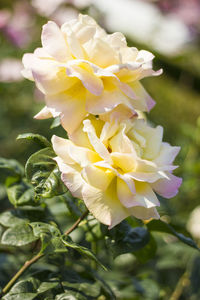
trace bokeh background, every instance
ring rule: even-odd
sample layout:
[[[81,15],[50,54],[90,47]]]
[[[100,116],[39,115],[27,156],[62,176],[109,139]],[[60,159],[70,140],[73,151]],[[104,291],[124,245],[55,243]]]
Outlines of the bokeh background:
[[[27,132],[40,133],[49,138],[55,133],[62,136],[62,129],[55,128],[49,129],[53,120],[34,120],[33,116],[43,107],[43,96],[35,87],[33,83],[23,79],[20,72],[22,68],[21,60],[24,52],[31,52],[40,45],[41,26],[51,19],[60,25],[64,22],[77,16],[79,12],[91,15],[103,27],[109,32],[120,31],[125,34],[129,45],[148,50],[155,54],[154,69],[163,68],[164,72],[162,76],[144,79],[142,83],[155,100],[157,104],[148,116],[149,120],[154,124],[161,124],[164,128],[164,140],[172,144],[181,146],[181,151],[176,161],[179,166],[176,173],[184,179],[179,195],[170,200],[161,199],[162,204],[160,211],[163,219],[172,222],[176,228],[183,231],[185,227],[199,244],[200,238],[200,188],[200,42],[200,0],[31,0],[0,0],[0,156],[7,158],[14,158],[24,163],[31,153],[36,150],[35,145],[15,140],[18,134]],[[200,257],[197,251],[181,244],[175,238],[156,235],[159,245],[155,258],[145,263],[139,263],[133,256],[125,255],[118,257],[114,263],[115,273],[108,279],[113,285],[119,299],[141,299],[200,300]]]

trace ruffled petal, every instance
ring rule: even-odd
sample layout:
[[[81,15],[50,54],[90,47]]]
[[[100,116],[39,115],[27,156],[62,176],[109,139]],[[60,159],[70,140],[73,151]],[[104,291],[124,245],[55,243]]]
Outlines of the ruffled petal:
[[[172,146],[167,143],[163,142],[161,146],[160,152],[158,156],[154,159],[154,161],[158,166],[171,165],[173,162],[175,158],[179,152],[180,151],[180,147]]]
[[[103,90],[103,84],[101,79],[96,76],[95,75],[90,65],[83,62],[82,62],[78,64],[71,62],[73,63],[68,64],[66,70],[68,76],[71,77],[75,77],[81,80],[82,83],[88,91],[97,96],[101,94]]]
[[[69,190],[74,197],[80,198],[82,199],[83,197],[82,192],[83,188],[86,183],[83,179],[82,177],[79,169],[76,169],[76,165],[72,166],[65,164],[61,158],[57,157],[56,157],[53,159],[57,162],[60,172],[61,170],[61,178],[65,185]]]
[[[100,115],[100,119],[106,122],[121,122],[125,120],[135,117],[139,115],[137,113],[126,106],[122,104],[119,104],[112,110],[107,113],[102,114]]]
[[[24,75],[29,79],[34,79],[38,88],[42,93],[47,94],[55,94],[68,89],[72,86],[77,82],[77,78],[71,78],[66,75],[66,72],[64,67],[59,67],[57,62],[53,60],[47,59],[41,59],[36,56],[37,55],[31,54],[25,54],[23,57],[23,62],[25,69],[25,74]]]
[[[136,191],[131,191],[126,182],[120,178],[118,176],[117,181],[117,195],[121,203],[127,208],[133,207],[133,206],[137,205],[134,200],[134,196]],[[134,182],[133,180],[133,184],[134,186]]]
[[[94,163],[99,160],[99,156],[93,151],[84,147],[79,147],[73,144],[70,140],[57,137],[58,136],[53,136],[52,141],[54,150],[57,155],[62,158],[63,161],[70,164],[74,163],[78,164],[81,168],[83,168],[92,163]]]
[[[112,160],[114,165],[117,169],[119,168],[125,173],[132,171],[135,169],[136,169],[137,163],[136,159],[135,158],[132,154],[120,153],[116,152],[112,152],[111,155]]]
[[[171,198],[175,196],[178,192],[178,190],[180,186],[182,183],[182,179],[170,173],[167,173],[168,178],[164,178],[159,180],[152,184],[151,185],[154,190],[160,195],[166,198]]]
[[[70,134],[77,129],[80,125],[82,121],[87,114],[86,110],[85,109],[85,90],[79,85],[74,86],[65,92],[59,94],[51,95],[46,96],[46,102],[48,107],[55,110],[55,112],[60,113],[61,123],[65,130]]]
[[[120,104],[123,104],[129,108],[129,110],[135,112],[133,107],[130,103],[129,99],[128,98],[125,94],[123,94],[121,90],[115,87],[112,89],[106,89],[104,84],[104,90],[100,96],[96,96],[88,92],[86,96],[86,108],[88,112],[95,115],[99,115],[104,114],[110,112]]]
[[[134,206],[142,206],[146,208],[151,208],[156,206],[160,206],[159,200],[157,198],[155,193],[154,193],[152,188],[150,184],[143,182],[143,183],[136,181],[135,180],[135,184],[136,192],[134,198],[135,203],[138,203]]]
[[[63,163],[69,164],[73,164],[75,163],[73,159],[70,157],[69,152],[69,144],[71,143],[68,139],[64,139],[57,136],[53,135],[51,140],[54,151],[59,158],[61,158]]]
[[[46,105],[41,111],[34,116],[35,119],[45,119],[52,118],[53,116],[50,110]]]
[[[143,158],[147,160],[152,160],[156,157],[157,157],[160,151],[162,143],[163,132],[163,128],[160,126],[155,127],[157,128],[153,128],[149,126],[147,126],[145,121],[141,119],[137,120],[134,124],[133,130],[128,132],[128,136],[133,139],[138,141],[138,142],[141,146],[143,149]],[[139,141],[140,135],[144,140],[143,145],[140,140]]]
[[[84,48],[90,61],[95,64],[102,68],[105,68],[113,64],[115,64],[119,63],[119,58],[117,54],[112,47],[111,48],[107,42],[102,39],[98,38],[93,38],[95,39],[91,39],[86,43],[84,44]]]
[[[94,216],[94,217],[102,223],[109,226],[109,230],[110,229],[119,223],[124,219],[129,216],[129,212],[121,203],[117,197],[116,190],[116,184],[115,180],[113,180],[106,191],[104,192],[98,189],[91,189],[89,185],[85,185],[83,191],[83,198],[86,205],[89,210]]]
[[[66,43],[63,35],[60,29],[57,25],[57,24],[52,21],[49,21],[48,23],[43,26],[42,34],[41,38],[43,47],[47,52],[49,54],[55,59],[59,61],[64,61],[71,58],[70,57],[69,50]]]
[[[101,158],[110,163],[112,163],[112,161],[110,157],[110,155],[107,149],[103,143],[100,140],[97,136],[95,130],[95,129],[92,125],[91,121],[88,119],[86,120],[84,120],[83,123],[84,124],[83,131],[87,133],[89,139],[91,144],[95,150],[99,155]]]
[[[160,217],[156,209],[156,208],[152,207],[154,208],[148,208],[137,206],[133,208],[132,207],[131,212],[132,216],[136,217],[136,218],[144,220],[148,220],[152,218],[155,219],[159,219]]]
[[[142,103],[140,104],[142,108],[141,109],[139,108],[137,109],[144,111],[148,111],[148,112],[155,106],[155,102],[149,94],[148,94],[139,81],[134,81],[129,83],[130,86],[133,90],[136,96],[137,101]]]
[[[125,132],[126,128],[127,127],[123,124],[122,123],[121,130],[110,139],[109,144],[112,150],[112,152],[127,153],[127,154],[130,153],[134,156],[136,156],[136,153],[132,143],[131,142],[131,141],[127,136]]]
[[[99,190],[105,191],[111,182],[115,175],[111,170],[103,170],[100,168],[93,166],[95,165],[89,164],[82,170],[82,174],[84,178],[88,183],[96,188],[101,189]]]
[[[153,60],[155,56],[150,52],[145,50],[140,50],[137,55],[136,60],[138,62],[147,63],[151,62],[150,67],[152,67],[152,60]]]
[[[127,47],[127,44],[125,36],[121,33],[120,32],[116,32],[107,36],[106,40],[111,47],[113,48],[120,49],[122,47]]]

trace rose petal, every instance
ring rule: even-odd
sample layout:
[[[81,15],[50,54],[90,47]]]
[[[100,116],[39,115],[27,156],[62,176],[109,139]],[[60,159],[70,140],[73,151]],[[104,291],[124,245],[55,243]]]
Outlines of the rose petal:
[[[101,189],[99,190],[105,191],[111,182],[115,175],[111,170],[106,170],[106,171],[94,166],[95,165],[89,164],[83,169],[82,174],[83,176],[88,183],[96,188]]]
[[[158,157],[155,158],[154,161],[158,166],[169,165],[171,165],[173,162],[175,158],[179,152],[180,151],[180,147],[178,147],[172,146],[167,143],[163,142],[161,146],[161,149],[159,154]]]
[[[51,112],[47,106],[45,106],[41,111],[34,116],[35,119],[45,119],[52,118],[53,116]]]
[[[110,163],[112,163],[112,161],[110,157],[110,155],[107,149],[103,143],[100,140],[97,136],[94,128],[91,123],[91,121],[87,119],[88,120],[84,120],[83,123],[84,124],[83,131],[87,133],[89,139],[91,144],[95,150],[99,155],[101,158]]]
[[[82,61],[82,63],[76,64],[72,64],[68,65],[66,71],[68,76],[71,77],[75,77],[81,80],[81,81],[85,87],[87,89],[93,94],[98,96],[99,95],[102,93],[103,89],[103,84],[101,79],[96,76],[95,75],[92,68],[88,64],[84,64]]]
[[[58,113],[60,113],[61,121],[61,123],[65,130],[70,134],[78,128],[84,118],[87,114],[86,110],[85,109],[85,92],[83,88],[82,89],[80,85],[75,85],[70,89],[65,92],[59,94],[51,95],[46,96],[46,102],[48,107],[55,110]]]
[[[168,173],[168,180],[167,178],[161,179],[152,184],[151,185],[154,190],[160,195],[166,198],[171,198],[175,196],[178,192],[178,190],[180,186],[182,183],[182,179],[173,175],[173,174]]]
[[[115,179],[109,186],[107,190],[104,193],[100,190],[96,189],[96,193],[93,187],[93,189],[92,190],[90,185],[85,185],[83,191],[83,198],[86,205],[95,218],[101,222],[106,225],[109,225],[109,229],[113,228],[113,227],[119,223],[128,216],[129,216],[129,212],[128,211],[120,202],[117,197],[116,192],[116,184]]]
[[[146,220],[153,218],[154,219],[159,219],[160,217],[156,209],[156,208],[152,207],[154,208],[148,208],[137,206],[135,207],[131,209],[130,209],[133,216],[139,219]]]
[[[54,58],[59,61],[64,61],[70,58],[69,50],[66,43],[63,35],[60,29],[57,25],[57,24],[52,21],[49,21],[48,23],[43,26],[42,34],[41,38],[43,47],[47,52],[49,54]]]

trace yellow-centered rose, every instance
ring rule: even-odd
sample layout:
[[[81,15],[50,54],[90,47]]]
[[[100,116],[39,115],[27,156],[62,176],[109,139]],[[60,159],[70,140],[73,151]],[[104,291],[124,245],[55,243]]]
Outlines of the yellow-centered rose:
[[[135,118],[121,123],[114,122],[110,123],[91,117],[84,120],[82,125],[71,135],[69,140],[54,136],[52,140],[54,150],[57,155],[56,160],[62,175],[62,180],[71,192],[73,196],[82,199],[91,213],[101,222],[107,225],[111,228],[120,222],[126,217],[131,215],[141,219],[160,218],[155,207],[160,205],[155,192],[167,198],[173,197],[176,194],[181,183],[181,179],[171,174],[176,167],[173,164],[173,160],[179,151],[179,147],[173,147],[166,143],[162,142],[162,137],[163,131],[161,125],[154,128],[148,126],[144,120]]]
[[[78,19],[64,23],[60,29],[52,20],[43,26],[42,37],[42,48],[37,48],[33,54],[25,54],[23,58],[24,69],[23,72],[24,77],[35,81],[37,86],[45,96],[46,105],[42,111],[35,116],[37,119],[60,116],[63,127],[71,134],[81,123],[88,113],[102,116],[116,108],[117,106],[122,105],[123,109],[129,110],[129,114],[134,115],[136,110],[144,111],[148,111],[153,107],[154,102],[141,85],[139,81],[146,76],[159,75],[161,71],[154,72],[152,69],[152,61],[154,57],[150,52],[142,50],[140,51],[133,47],[127,47],[126,38],[120,33],[108,34],[101,28],[96,23],[92,18],[86,15],[79,15]]]

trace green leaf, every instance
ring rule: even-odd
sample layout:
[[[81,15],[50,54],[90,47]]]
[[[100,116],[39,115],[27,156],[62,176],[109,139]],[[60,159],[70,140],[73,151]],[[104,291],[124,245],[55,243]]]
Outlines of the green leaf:
[[[107,270],[107,268],[102,264],[91,250],[85,247],[79,245],[73,242],[70,237],[64,237],[63,240],[63,242],[65,245],[66,246],[73,249],[77,251],[82,255],[88,258],[93,260],[98,264],[105,270]]]
[[[60,117],[56,117],[53,121],[50,127],[50,129],[56,128],[56,127],[60,126],[61,122],[60,121]]]
[[[133,253],[141,263],[145,263],[149,260],[153,258],[156,254],[157,248],[157,244],[153,236],[150,233],[150,239],[146,246],[137,251],[134,251]]]
[[[9,178],[13,178],[11,180],[17,181],[18,180],[24,175],[24,170],[23,166],[20,163],[15,160],[11,159],[0,158],[0,181],[1,183],[5,183]]]
[[[61,201],[62,200],[65,203],[68,209],[72,216],[76,217],[80,217],[83,213],[85,210],[85,206],[82,200],[78,199],[73,197],[69,191],[68,191],[60,196],[59,196]]]
[[[63,252],[67,252],[67,250],[63,243],[61,234],[57,226],[55,225],[51,225],[46,223],[38,222],[32,222],[34,223],[30,223],[30,225],[33,229],[33,234],[38,238],[40,238],[41,242],[41,253],[50,254],[56,252],[54,253]]]
[[[51,143],[43,136],[38,134],[30,133],[26,133],[18,135],[17,140],[22,139],[32,140],[37,143],[40,147],[44,148],[47,147],[51,147]]]
[[[85,272],[81,272],[81,274],[78,274],[72,270],[66,271],[64,274],[64,280],[62,277],[62,285],[64,292],[61,294],[57,295],[56,299],[60,300],[69,299],[80,299],[84,300],[93,299],[105,299],[116,300],[116,299],[113,293],[110,289],[103,281],[104,280],[100,280],[96,273],[89,270],[89,268]]]
[[[26,208],[21,208],[10,210],[0,214],[0,224],[1,224],[5,227],[13,227],[20,224],[25,223],[27,223],[31,221],[35,221],[39,219],[41,220],[45,218],[45,210],[41,207],[24,207]]]
[[[2,236],[1,242],[3,245],[16,246],[23,246],[29,244],[38,239],[36,236],[34,236],[32,228],[27,224],[26,223],[22,223],[22,224],[10,228],[5,231]]]
[[[189,237],[187,237],[181,233],[176,232],[176,230],[170,225],[163,221],[159,220],[152,220],[146,225],[150,232],[151,231],[155,231],[162,232],[174,235],[175,236],[181,241],[186,244],[198,250],[200,250],[199,248],[193,239]]]
[[[1,214],[0,215],[0,224],[1,224],[6,227],[13,227],[20,224],[21,223],[27,223],[29,221],[26,217],[22,215],[20,210],[9,210],[11,211],[7,211]]]
[[[32,186],[33,185],[28,184],[25,180],[21,180],[20,182],[14,184],[7,187],[7,193],[9,201],[16,207],[18,206],[29,205],[35,205],[36,203],[36,201],[34,199],[34,190]]]
[[[38,295],[35,293],[21,293],[15,294],[17,293],[12,294],[10,291],[10,293],[6,295],[1,299],[6,300],[32,300],[37,298],[34,298]]]
[[[56,163],[53,159],[55,156],[55,154],[51,148],[45,148],[33,154],[28,160],[26,164],[25,171],[27,179],[34,185],[37,197],[50,198],[54,196],[62,194],[67,191],[67,190],[60,178],[60,171],[59,171]]]
[[[10,291],[11,293],[15,294],[24,293],[28,293],[26,292],[32,293],[36,291],[40,284],[40,281],[38,279],[30,277],[30,278],[26,280],[22,280],[15,284]]]
[[[61,294],[56,296],[55,300],[78,300],[76,299],[80,300],[81,298],[77,298],[76,291],[69,291],[65,293],[63,293]],[[85,298],[85,297],[81,295],[82,298],[82,300],[86,300],[88,298]],[[76,295],[73,295],[74,294]]]
[[[0,225],[0,240],[1,238],[1,237],[3,233],[4,229],[2,225]]]
[[[114,257],[116,257],[119,255],[126,253],[131,253],[131,252],[139,250],[147,245],[150,239],[150,237],[149,233],[147,229],[143,227],[139,227],[131,228],[125,220],[118,225],[114,227],[114,228],[107,232],[106,243],[108,247],[111,251],[112,252]]]
[[[6,300],[12,300],[16,299],[19,300],[46,299],[50,300],[51,299],[55,299],[56,294],[61,293],[63,290],[58,279],[54,279],[47,282],[43,282],[33,277],[31,277],[25,280],[22,280],[15,284],[10,291],[3,299]]]
[[[65,290],[68,290],[58,298],[55,299],[63,299],[61,300],[67,299],[66,297],[67,295],[69,300],[70,298],[69,297],[76,297],[74,298],[71,299],[85,300],[91,299],[96,299],[101,296],[101,287],[99,283],[97,282],[93,283],[87,282],[74,283],[66,282],[62,282],[62,285]]]

